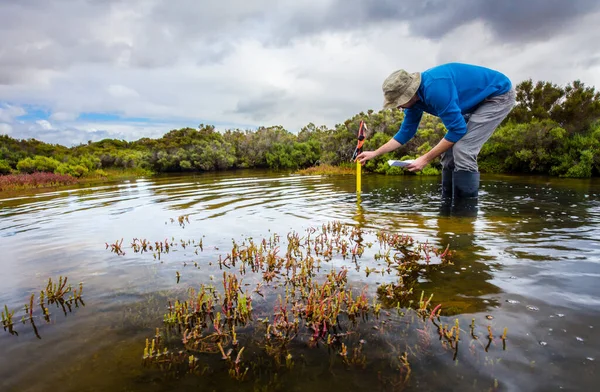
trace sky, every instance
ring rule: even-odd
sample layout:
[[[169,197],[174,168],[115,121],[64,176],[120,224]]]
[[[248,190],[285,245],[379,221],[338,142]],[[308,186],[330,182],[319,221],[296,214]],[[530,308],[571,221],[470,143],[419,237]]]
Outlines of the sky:
[[[528,78],[564,85],[575,80],[600,89],[600,0],[292,0],[0,0],[0,133],[19,139],[30,138],[69,146],[109,138],[129,140],[160,136],[172,129],[210,124],[220,130],[279,125],[294,133],[310,123],[332,127],[361,112],[382,109],[382,81],[397,68],[416,73],[446,62],[464,62],[493,68],[507,75],[515,85]]]

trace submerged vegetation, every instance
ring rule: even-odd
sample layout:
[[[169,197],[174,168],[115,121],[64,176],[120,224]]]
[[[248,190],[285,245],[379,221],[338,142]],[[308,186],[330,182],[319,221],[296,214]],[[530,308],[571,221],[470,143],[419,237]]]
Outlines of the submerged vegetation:
[[[13,335],[18,335],[16,324],[20,321],[23,325],[29,322],[37,338],[41,339],[35,323],[36,319],[44,319],[46,323],[51,323],[51,317],[50,306],[54,305],[63,312],[66,317],[68,313],[73,312],[73,307],[78,308],[80,304],[85,306],[82,296],[83,292],[83,283],[79,283],[78,287],[73,288],[70,283],[67,287],[68,278],[60,276],[58,282],[54,282],[49,277],[46,287],[40,291],[37,302],[35,299],[35,293],[32,293],[28,302],[24,305],[22,314],[15,315],[15,310],[10,310],[6,304],[1,314],[1,318],[3,329]],[[35,307],[37,303],[39,310]]]
[[[457,318],[448,321],[442,304],[433,302],[434,295],[419,289],[419,279],[434,271],[452,267],[454,254],[448,246],[439,248],[405,235],[384,231],[370,231],[334,222],[310,228],[303,233],[293,231],[284,236],[274,234],[262,239],[245,238],[241,243],[233,240],[229,252],[220,253],[212,247],[208,263],[197,259],[210,251],[203,240],[150,240],[134,238],[128,247],[136,254],[148,253],[165,264],[167,254],[183,250],[186,256],[183,266],[221,275],[218,281],[211,274],[209,282],[190,283],[185,269],[176,271],[176,284],[189,283],[186,297],[169,299],[161,326],[146,340],[141,353],[143,365],[163,371],[169,378],[190,375],[219,377],[224,374],[234,380],[275,387],[289,374],[304,369],[310,361],[326,360],[331,368],[369,370],[372,375],[379,374],[379,381],[384,390],[401,390],[410,383],[413,363],[438,350],[449,353],[450,359],[458,360],[460,343],[468,340],[468,352],[475,352],[478,347],[486,353],[502,341],[502,349],[506,349],[506,328],[501,336],[489,323],[481,332],[473,319],[468,332]],[[105,247],[120,257],[127,252],[121,239]],[[189,224],[189,217],[183,216],[177,219],[180,225]],[[436,349],[432,342],[436,340],[440,343]],[[383,360],[382,351],[389,353]]]
[[[200,124],[198,129],[190,128],[172,130],[159,139],[144,138],[133,141],[107,139],[67,148],[63,146],[47,144],[36,140],[18,140],[0,134],[0,175],[20,173],[49,172],[80,178],[113,176],[120,170],[135,174],[221,170],[240,168],[267,168],[277,170],[298,170],[318,166],[314,172],[332,173],[330,167],[350,163],[360,122],[364,121],[368,127],[364,149],[371,150],[378,148],[397,132],[403,121],[403,113],[397,110],[376,112],[371,110],[358,114],[331,129],[310,123],[295,134],[279,126],[261,127],[254,131],[236,129],[218,133],[213,126]],[[576,80],[564,87],[548,82],[525,80],[517,86],[517,106],[484,146],[479,157],[480,170],[484,172],[547,174],[566,177],[600,176],[600,93]],[[414,159],[436,145],[445,133],[445,127],[437,117],[425,115],[414,138],[396,151],[378,157],[366,163],[365,172],[393,174],[409,174],[405,169],[388,166],[387,159]],[[418,174],[439,175],[440,163],[438,158]]]

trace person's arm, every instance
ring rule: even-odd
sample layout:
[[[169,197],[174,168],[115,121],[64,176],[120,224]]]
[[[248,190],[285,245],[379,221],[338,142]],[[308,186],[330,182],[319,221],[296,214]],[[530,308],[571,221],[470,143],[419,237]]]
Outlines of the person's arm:
[[[395,150],[410,140],[415,134],[422,117],[423,111],[422,109],[412,108],[404,109],[404,116],[402,124],[398,132],[394,135],[395,136],[375,151],[367,151],[363,152],[357,156],[357,160],[363,165],[369,160],[381,155]]]
[[[380,155],[393,151],[400,147],[402,145],[392,137],[390,140],[376,150],[374,151],[365,151],[361,153],[357,156],[357,160],[363,165],[369,160],[374,158]]]
[[[412,171],[419,171],[423,169],[427,164],[440,155],[452,147],[455,143],[451,142],[444,138],[435,146],[435,147],[425,154],[418,158],[414,160],[411,164],[406,167],[407,170]]]

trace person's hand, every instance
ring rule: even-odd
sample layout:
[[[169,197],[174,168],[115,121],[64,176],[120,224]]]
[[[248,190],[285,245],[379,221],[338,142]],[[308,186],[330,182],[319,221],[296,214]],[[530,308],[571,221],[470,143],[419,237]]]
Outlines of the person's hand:
[[[424,156],[421,156],[413,161],[412,163],[405,167],[408,170],[412,172],[419,171],[423,169],[429,162]]]
[[[378,155],[373,151],[364,151],[358,155],[356,159],[363,165],[369,160],[374,158]]]

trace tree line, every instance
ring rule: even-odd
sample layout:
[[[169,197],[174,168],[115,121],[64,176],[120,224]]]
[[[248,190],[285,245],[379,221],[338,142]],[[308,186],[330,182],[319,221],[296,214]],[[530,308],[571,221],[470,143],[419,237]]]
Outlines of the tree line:
[[[200,124],[198,128],[175,129],[156,139],[144,138],[134,141],[107,139],[71,147],[45,143],[34,139],[19,140],[0,134],[0,174],[46,172],[82,177],[92,174],[101,174],[110,169],[135,170],[151,173],[164,173],[221,170],[240,168],[266,168],[276,170],[294,170],[322,164],[337,165],[349,165],[355,147],[360,121],[365,121],[368,129],[364,149],[371,150],[380,146],[397,132],[403,120],[403,113],[398,110],[377,112],[371,110],[357,114],[332,128],[307,124],[296,135],[280,126],[260,127],[255,130],[234,129],[219,133],[212,125]],[[567,177],[590,177],[600,175],[600,93],[577,80],[563,87],[546,81],[533,82],[530,78],[517,86],[517,105],[480,151],[479,164],[481,172],[546,174]],[[392,174],[406,174],[401,168],[387,166],[387,159],[413,159],[433,147],[446,133],[445,127],[437,117],[425,115],[414,138],[397,150],[367,162],[365,171]],[[439,158],[418,174],[435,175],[440,171]]]

